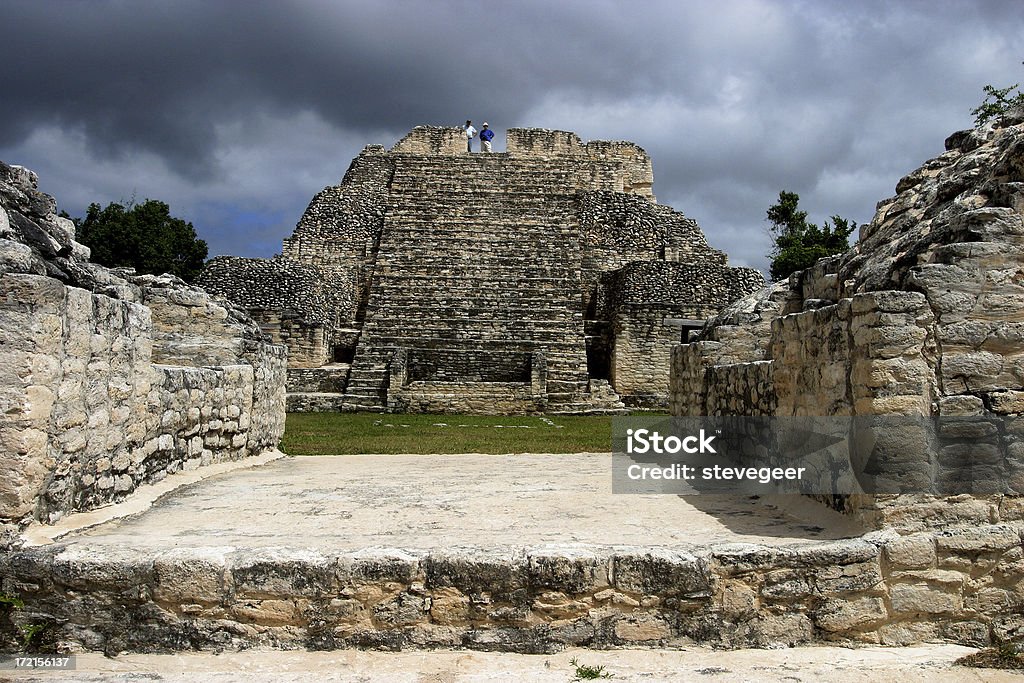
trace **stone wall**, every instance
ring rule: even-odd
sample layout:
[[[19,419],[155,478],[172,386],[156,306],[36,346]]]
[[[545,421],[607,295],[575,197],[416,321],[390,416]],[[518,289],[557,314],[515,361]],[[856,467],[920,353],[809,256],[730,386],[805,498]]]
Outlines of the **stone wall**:
[[[614,338],[611,354],[612,364],[610,379],[626,405],[664,409],[668,403],[671,357],[672,347],[682,341],[683,329],[672,323],[677,320],[704,321],[719,311],[721,301],[734,300],[761,287],[764,281],[760,273],[752,269],[724,268],[712,262],[682,263],[653,261],[649,262],[634,262],[616,271],[608,284],[608,304],[612,311]]]
[[[88,251],[73,242],[47,253],[45,246],[67,236],[51,199],[37,190],[35,175],[0,163],[0,278],[5,296],[0,302],[0,361],[4,409],[0,427],[0,521],[13,524],[33,518],[51,522],[69,512],[90,509],[125,497],[142,484],[156,481],[176,471],[274,449],[283,432],[285,349],[267,344],[254,322],[230,306],[171,276],[139,276],[113,272],[81,259]]]
[[[416,126],[416,127],[391,148],[390,152],[403,154],[452,155],[467,153],[467,140],[464,130],[459,127],[447,127],[425,126]]]
[[[896,196],[880,202],[874,220],[861,228],[859,242],[846,254],[826,259],[767,292],[735,303],[716,317],[704,330],[699,344],[674,350],[673,409],[676,414],[702,415],[726,404],[741,414],[758,414],[765,408],[754,401],[742,372],[723,370],[733,363],[768,362],[774,415],[913,415],[939,418],[976,417],[975,435],[940,448],[924,439],[908,453],[908,443],[895,444],[905,455],[886,464],[895,478],[917,467],[923,477],[940,465],[943,472],[992,480],[995,494],[1024,495],[1019,439],[1012,419],[1024,412],[1024,372],[1021,364],[1024,357],[1024,199],[1024,113],[1017,112],[975,130],[955,134],[946,140],[946,152],[899,181]],[[842,508],[896,524],[910,524],[914,516],[944,524],[943,501],[932,497],[854,496],[839,502]],[[981,460],[964,461],[968,450]]]
[[[14,614],[19,623],[50,625],[52,638],[95,651],[227,650],[259,647],[328,649],[349,647],[389,649],[449,647],[539,653],[571,647],[650,646],[786,647],[811,643],[903,645],[936,639],[978,647],[1018,639],[1024,628],[1024,544],[1021,521],[909,534],[879,531],[858,539],[772,547],[752,544],[729,544],[698,548],[561,547],[529,548],[517,552],[458,549],[425,553],[386,548],[343,553],[302,549],[169,548],[158,552],[128,548],[96,555],[85,546],[45,546],[0,556],[0,589],[24,597],[26,608]]]
[[[250,259],[220,256],[210,260],[199,275],[198,284],[219,297],[230,300],[255,319],[263,332],[269,334],[275,343],[285,345],[289,350],[289,364],[297,369],[319,367],[333,360],[335,346],[341,345],[343,324],[355,318],[359,286],[356,280],[359,268],[335,268],[324,270],[280,256],[270,259]],[[199,336],[206,334],[200,329]]]

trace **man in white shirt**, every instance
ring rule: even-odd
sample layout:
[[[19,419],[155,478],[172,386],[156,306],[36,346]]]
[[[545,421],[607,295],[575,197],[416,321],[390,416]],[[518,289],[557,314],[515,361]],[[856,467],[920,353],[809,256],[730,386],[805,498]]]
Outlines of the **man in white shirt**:
[[[469,120],[467,120],[464,129],[466,135],[467,143],[467,150],[470,154],[472,151],[472,139],[476,136],[477,132],[475,128],[471,124],[473,123]]]

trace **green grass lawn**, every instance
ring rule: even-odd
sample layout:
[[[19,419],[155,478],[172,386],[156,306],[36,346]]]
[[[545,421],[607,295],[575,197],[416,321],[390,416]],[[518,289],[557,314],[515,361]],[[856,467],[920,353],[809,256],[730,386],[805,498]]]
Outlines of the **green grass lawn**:
[[[362,413],[288,413],[281,449],[291,455],[482,453],[497,454],[531,452],[548,453],[609,452],[611,445],[611,416],[503,416],[413,415]]]

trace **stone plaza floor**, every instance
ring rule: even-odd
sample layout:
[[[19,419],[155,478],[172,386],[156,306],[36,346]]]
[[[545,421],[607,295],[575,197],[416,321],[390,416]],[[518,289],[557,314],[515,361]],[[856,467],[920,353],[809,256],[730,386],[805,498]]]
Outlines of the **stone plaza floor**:
[[[245,467],[189,483],[159,496],[149,509],[68,533],[60,539],[91,546],[174,547],[295,547],[351,551],[371,546],[418,550],[458,547],[512,548],[550,545],[699,547],[710,544],[741,542],[776,545],[854,537],[862,533],[848,520],[796,495],[770,499],[736,495],[640,495],[611,493],[611,457],[607,454],[543,455],[373,455],[284,457],[253,467]],[[70,517],[59,528],[66,530],[118,514],[118,505],[93,513]]]

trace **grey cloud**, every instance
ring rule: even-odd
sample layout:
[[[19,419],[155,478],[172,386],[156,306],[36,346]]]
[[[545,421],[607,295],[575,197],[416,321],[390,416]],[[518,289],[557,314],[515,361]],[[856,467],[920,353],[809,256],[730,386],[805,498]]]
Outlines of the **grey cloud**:
[[[139,191],[178,202],[171,207],[194,221],[215,248],[264,251],[274,234],[288,231],[314,192],[340,177],[350,156],[366,143],[391,144],[415,124],[489,119],[494,127],[538,125],[575,130],[585,137],[631,139],[646,147],[654,159],[658,197],[700,220],[714,243],[763,268],[764,211],[782,188],[798,191],[817,221],[834,212],[867,221],[877,201],[890,193],[898,177],[941,150],[942,137],[971,121],[967,111],[981,100],[981,85],[1023,81],[1020,62],[1024,22],[1017,2],[823,2],[736,0],[713,2],[522,1],[505,3],[384,1],[215,3],[181,0],[172,3],[60,2],[5,2],[5,68],[0,73],[4,123],[0,130],[0,158],[51,173],[56,196],[116,199]],[[65,140],[65,152],[45,141]]]

